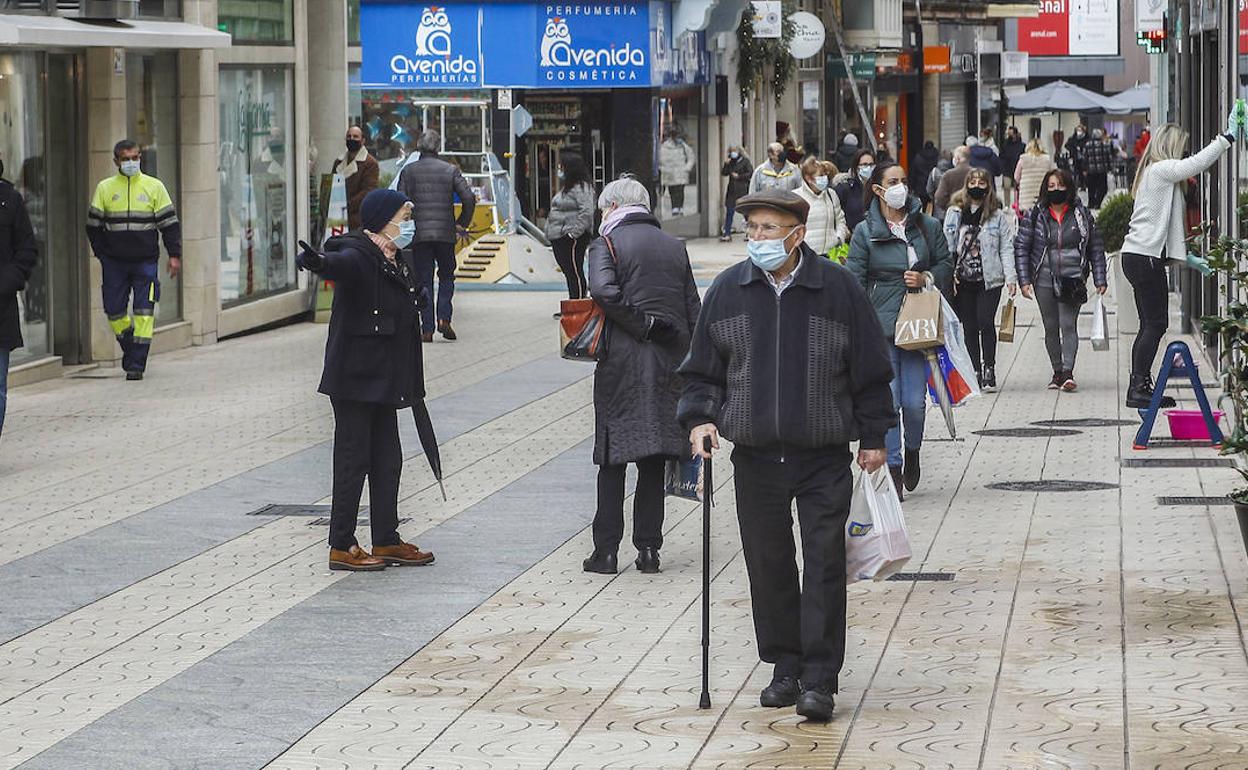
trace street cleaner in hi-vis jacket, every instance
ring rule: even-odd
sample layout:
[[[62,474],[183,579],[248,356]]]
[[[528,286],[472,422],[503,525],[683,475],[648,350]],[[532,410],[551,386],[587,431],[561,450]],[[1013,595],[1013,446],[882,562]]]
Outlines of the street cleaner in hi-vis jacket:
[[[101,261],[103,306],[122,351],[122,367],[129,380],[142,380],[154,331],[154,310],[160,295],[158,268],[159,251],[158,232],[169,255],[168,271],[171,279],[177,277],[181,268],[181,228],[168,192],[160,180],[140,171],[140,149],[134,141],[122,140],[115,145],[113,160],[119,172],[98,183],[89,208],[86,229],[94,254]],[[133,299],[133,318],[130,311],[132,295]]]

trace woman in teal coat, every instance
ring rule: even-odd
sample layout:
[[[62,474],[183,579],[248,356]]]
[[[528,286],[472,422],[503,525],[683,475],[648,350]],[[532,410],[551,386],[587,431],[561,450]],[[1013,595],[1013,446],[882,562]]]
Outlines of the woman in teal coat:
[[[875,308],[886,337],[891,341],[905,293],[929,287],[946,290],[952,281],[953,265],[941,224],[935,219],[921,212],[921,202],[907,190],[904,170],[894,162],[877,163],[863,192],[867,216],[854,230],[846,266],[858,278]],[[894,404],[901,417],[900,424],[889,431],[886,437],[889,467],[899,494],[902,488],[912,492],[920,481],[920,454],[926,410],[927,384],[926,358],[922,352],[902,350],[893,345],[891,352],[894,378],[891,384]]]

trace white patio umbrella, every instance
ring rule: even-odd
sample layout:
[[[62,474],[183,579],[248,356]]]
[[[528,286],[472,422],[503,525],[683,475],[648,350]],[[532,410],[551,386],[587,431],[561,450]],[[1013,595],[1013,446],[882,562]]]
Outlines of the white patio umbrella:
[[[1113,97],[1100,94],[1064,81],[1058,80],[1028,91],[1009,100],[1009,109],[1010,113],[1075,112],[1085,114],[1126,114],[1132,112],[1129,106]]]
[[[1152,86],[1148,83],[1142,83],[1113,95],[1114,99],[1121,102],[1129,108],[1132,113],[1146,113],[1152,110]]]

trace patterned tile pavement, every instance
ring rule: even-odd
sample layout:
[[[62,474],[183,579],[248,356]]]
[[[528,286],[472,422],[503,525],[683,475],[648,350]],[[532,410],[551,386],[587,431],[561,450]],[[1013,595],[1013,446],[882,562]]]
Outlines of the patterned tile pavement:
[[[552,357],[554,294],[466,291],[457,298],[461,342],[430,345],[426,360],[435,419],[442,429],[449,500],[443,502],[409,429],[400,507],[405,537],[434,545],[444,557],[429,570],[392,570],[380,576],[330,573],[324,568],[324,528],[305,517],[246,517],[247,511],[298,488],[298,502],[327,502],[329,406],[315,391],[324,327],[301,325],[154,359],[152,376],[136,387],[114,376],[62,380],[15,390],[0,456],[0,522],[9,540],[0,557],[0,597],[25,597],[0,632],[0,768],[770,768],[1248,768],[1248,656],[1242,624],[1248,593],[1248,560],[1230,507],[1158,507],[1158,495],[1221,495],[1234,480],[1227,468],[1127,469],[1133,426],[1077,428],[1077,435],[1004,438],[974,432],[1070,417],[1134,418],[1119,403],[1129,336],[1104,353],[1081,350],[1078,395],[1044,390],[1047,372],[1038,318],[1024,302],[1018,343],[1000,346],[1001,390],[957,411],[959,438],[952,442],[937,411],[929,415],[923,485],[904,505],[916,556],[908,570],[954,573],[952,582],[878,582],[851,587],[847,660],[834,723],[818,726],[756,704],[771,672],[757,661],[728,462],[719,463],[713,525],[712,710],[698,710],[701,507],[669,499],[663,574],[643,577],[629,565],[614,579],[581,572],[593,501],[591,369]],[[177,552],[136,554],[120,585],[75,582],[75,574],[108,574],[92,555],[135,533],[178,542]],[[989,490],[992,482],[1041,479],[1105,481],[1116,486],[1092,492],[1026,493]],[[698,243],[699,270],[709,275],[733,253]],[[1148,457],[1206,457],[1211,450],[1157,447]]]

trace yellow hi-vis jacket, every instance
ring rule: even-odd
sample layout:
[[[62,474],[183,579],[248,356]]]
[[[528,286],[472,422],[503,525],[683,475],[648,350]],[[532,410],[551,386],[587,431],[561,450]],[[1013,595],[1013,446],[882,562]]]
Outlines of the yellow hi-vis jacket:
[[[158,230],[167,250],[172,257],[181,257],[181,228],[168,192],[159,179],[141,173],[129,178],[119,172],[97,184],[88,213],[86,231],[95,255],[133,263],[159,259]]]

